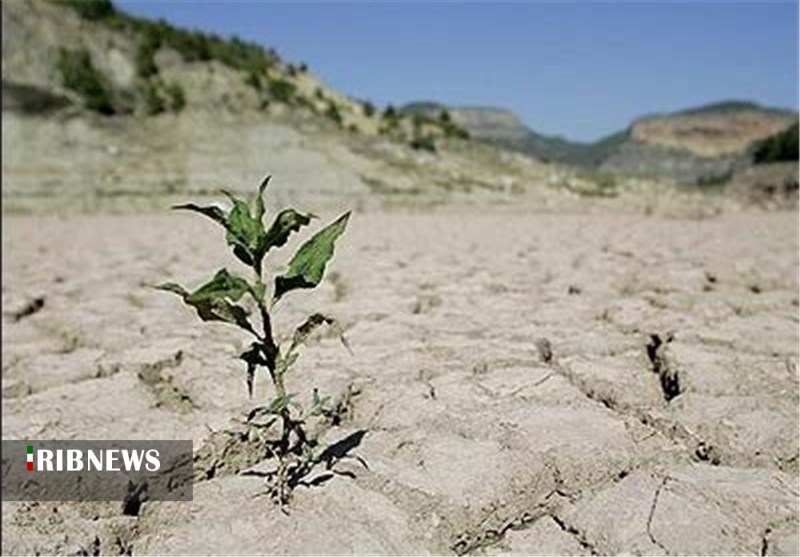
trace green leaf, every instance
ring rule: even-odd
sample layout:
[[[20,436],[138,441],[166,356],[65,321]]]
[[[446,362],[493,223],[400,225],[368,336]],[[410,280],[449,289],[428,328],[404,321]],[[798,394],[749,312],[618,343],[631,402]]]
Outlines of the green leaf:
[[[252,333],[256,334],[248,320],[248,312],[243,308],[233,303],[241,298],[245,293],[250,291],[250,286],[245,280],[230,274],[225,268],[216,273],[213,279],[190,294],[182,286],[172,283],[167,283],[157,286],[159,289],[172,292],[181,296],[186,304],[194,307],[201,320],[206,321],[221,321],[233,324]]]
[[[345,231],[350,215],[349,211],[320,231],[304,244],[294,255],[289,263],[286,274],[276,277],[274,296],[276,301],[287,292],[295,289],[316,287],[322,280],[326,265],[333,255],[335,240]]]
[[[271,175],[269,175],[264,178],[259,186],[258,192],[255,199],[254,204],[254,219],[261,221],[265,212],[264,202],[263,198],[263,194],[271,179]]]
[[[314,215],[310,214],[305,215],[298,212],[293,209],[285,209],[278,214],[264,237],[264,254],[274,247],[281,247],[287,243],[291,233],[300,231],[301,227],[309,224]]]
[[[215,275],[212,280],[202,286],[188,296],[187,301],[188,303],[209,299],[229,298],[232,301],[237,301],[246,293],[250,290],[250,286],[246,280],[231,274],[225,269],[221,269]]]
[[[225,193],[233,203],[233,207],[227,217],[226,226],[227,230],[226,239],[229,245],[233,246],[236,257],[246,264],[252,266],[259,266],[264,253],[263,248],[265,232],[261,220],[253,217],[246,202],[227,191]]]
[[[154,287],[154,288],[165,291],[172,292],[184,298],[190,294],[183,287],[175,283],[164,283]]]
[[[214,206],[208,206],[204,207],[191,203],[185,203],[187,204],[176,205],[171,208],[174,210],[188,210],[200,213],[215,221],[223,226],[226,226],[226,217],[223,210],[221,208]]]

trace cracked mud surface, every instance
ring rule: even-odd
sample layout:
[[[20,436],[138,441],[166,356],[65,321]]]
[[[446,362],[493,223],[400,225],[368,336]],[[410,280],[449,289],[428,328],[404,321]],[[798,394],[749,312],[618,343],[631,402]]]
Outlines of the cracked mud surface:
[[[369,471],[353,464],[354,479],[338,476],[321,487],[299,489],[289,517],[264,498],[261,478],[236,474],[261,459],[259,444],[237,428],[236,420],[271,394],[265,377],[257,378],[253,402],[247,399],[244,368],[235,357],[248,341],[232,327],[200,324],[175,298],[147,287],[167,279],[195,286],[223,265],[233,267],[218,231],[198,218],[170,216],[3,217],[3,438],[194,439],[199,474],[192,503],[146,503],[137,516],[123,516],[119,503],[3,503],[3,553],[134,554],[266,553],[677,554],[798,554],[798,218],[796,213],[727,214],[703,220],[611,214],[538,215],[471,210],[418,214],[397,212],[356,214],[324,283],[316,292],[291,295],[276,316],[276,330],[287,331],[316,309],[339,317],[354,353],[349,355],[332,335],[319,334],[302,356],[288,383],[305,397],[313,387],[348,402],[345,420],[327,433],[331,442],[361,428],[369,431],[357,451],[369,464]]]

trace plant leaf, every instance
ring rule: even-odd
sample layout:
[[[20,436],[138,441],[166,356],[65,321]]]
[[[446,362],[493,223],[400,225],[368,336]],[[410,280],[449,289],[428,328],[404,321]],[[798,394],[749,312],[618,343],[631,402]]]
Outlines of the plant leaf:
[[[236,257],[246,264],[252,266],[259,265],[263,255],[263,249],[259,254],[259,248],[264,242],[264,230],[262,222],[251,215],[247,203],[229,192],[224,191],[233,203],[233,207],[227,217],[226,224],[227,231],[226,238],[229,245],[233,246]]]
[[[227,298],[233,301],[237,301],[246,293],[250,290],[250,285],[243,279],[231,274],[224,268],[216,273],[211,281],[201,286],[187,297],[188,302],[200,301],[206,299],[212,299]]]
[[[307,318],[295,331],[288,353],[291,354],[296,348],[305,343],[313,332],[320,326],[324,324],[329,326],[333,329],[348,352],[352,352],[340,326],[336,320],[320,313],[316,313]]]
[[[202,286],[192,293],[187,292],[183,287],[174,283],[167,283],[157,286],[158,289],[172,292],[181,296],[186,304],[194,307],[199,317],[204,321],[221,321],[234,324],[252,333],[256,334],[248,320],[248,313],[244,308],[233,303],[241,298],[244,293],[250,291],[250,286],[245,280],[230,274],[226,269],[219,270],[212,280]]]
[[[249,398],[252,398],[255,373],[257,366],[266,366],[267,362],[264,358],[261,352],[260,345],[257,343],[252,343],[249,349],[241,354],[240,354],[239,358],[245,361],[247,365],[247,376],[246,380]]]
[[[292,209],[285,209],[278,214],[264,237],[264,245],[263,249],[264,253],[268,252],[272,247],[281,247],[287,243],[291,233],[300,231],[301,227],[309,224],[314,215],[310,214],[305,215]]]
[[[180,285],[175,283],[163,283],[154,287],[154,288],[174,293],[184,298],[190,294]]]
[[[301,288],[314,288],[319,284],[323,277],[326,265],[333,255],[335,240],[345,231],[351,212],[347,212],[316,234],[299,248],[289,263],[287,271],[284,275],[276,277],[274,296],[276,301],[288,291]]]
[[[185,203],[187,204],[176,205],[171,208],[174,210],[190,210],[204,215],[225,227],[227,227],[226,222],[226,217],[224,211],[220,208],[216,206],[207,206],[203,207],[192,203]]]
[[[254,204],[254,217],[256,220],[261,221],[265,211],[263,196],[263,194],[271,179],[271,175],[269,175],[264,178],[259,186],[258,192],[255,199]]]

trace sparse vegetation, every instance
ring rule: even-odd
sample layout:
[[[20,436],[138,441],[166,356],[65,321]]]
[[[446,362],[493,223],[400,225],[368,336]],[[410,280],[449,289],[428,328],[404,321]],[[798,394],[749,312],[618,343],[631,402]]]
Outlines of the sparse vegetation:
[[[595,170],[588,169],[580,171],[575,179],[567,181],[565,185],[567,189],[583,197],[615,197],[618,193],[618,186],[616,177],[611,173]]]
[[[104,77],[94,66],[89,52],[84,49],[72,50],[61,48],[58,53],[56,64],[63,85],[79,95],[88,109],[107,115],[115,112],[112,101],[110,88]]]
[[[733,175],[733,169],[721,172],[709,174],[701,176],[697,179],[696,185],[705,188],[711,188],[727,184],[731,179]]]
[[[110,0],[54,0],[56,3],[70,7],[82,17],[91,20],[106,19],[112,26],[145,35],[157,45],[171,48],[179,52],[185,61],[201,61],[216,60],[230,67],[245,71],[263,71],[280,62],[274,51],[266,49],[255,43],[244,41],[237,37],[227,39],[211,34],[177,28],[163,20],[155,21],[134,17],[116,10]]]
[[[56,0],[56,3],[67,6],[73,9],[82,17],[89,20],[97,20],[110,17],[117,14],[111,0]]]
[[[341,341],[347,346],[335,320],[320,313],[314,313],[298,326],[290,338],[282,343],[273,335],[272,318],[276,305],[288,294],[297,290],[315,288],[322,281],[327,264],[333,256],[335,241],[344,233],[350,216],[348,211],[306,241],[291,258],[284,273],[273,277],[271,292],[264,277],[263,261],[270,251],[284,246],[292,235],[311,223],[314,215],[285,208],[277,214],[269,228],[264,227],[265,208],[263,196],[270,177],[262,182],[254,199],[250,203],[225,191],[233,206],[226,212],[215,205],[203,207],[190,203],[178,205],[174,209],[198,212],[225,228],[227,241],[237,259],[252,269],[252,280],[248,281],[223,268],[208,282],[192,292],[175,283],[164,283],[157,288],[179,295],[187,305],[193,307],[202,321],[217,321],[234,325],[253,337],[253,343],[238,357],[246,363],[246,385],[251,397],[257,369],[266,368],[272,383],[273,397],[269,403],[256,407],[249,413],[248,422],[261,417],[280,424],[280,437],[269,442],[268,453],[277,460],[276,469],[267,474],[267,485],[272,498],[282,506],[289,502],[293,489],[320,463],[331,466],[332,452],[321,448],[318,439],[307,431],[306,422],[313,417],[325,418],[332,412],[327,399],[320,396],[316,388],[312,389],[311,404],[306,410],[289,389],[286,380],[299,356],[299,349],[321,325],[326,325],[338,331]],[[257,310],[260,327],[253,322],[246,301]]]

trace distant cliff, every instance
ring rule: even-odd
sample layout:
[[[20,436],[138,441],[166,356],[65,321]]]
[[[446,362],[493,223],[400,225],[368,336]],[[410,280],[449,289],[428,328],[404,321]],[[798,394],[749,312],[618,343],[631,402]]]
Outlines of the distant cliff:
[[[734,172],[751,164],[753,151],[759,142],[796,124],[798,116],[794,112],[762,107],[754,103],[739,101],[728,101],[669,114],[648,116],[636,120],[626,129],[593,143],[572,142],[563,138],[539,134],[529,128],[508,110],[488,107],[447,107],[434,103],[413,103],[403,108],[405,112],[430,114],[446,109],[450,111],[454,120],[468,130],[472,136],[504,148],[524,153],[539,159],[597,168],[608,172],[643,176],[668,178],[684,183],[702,184],[725,180]]]

